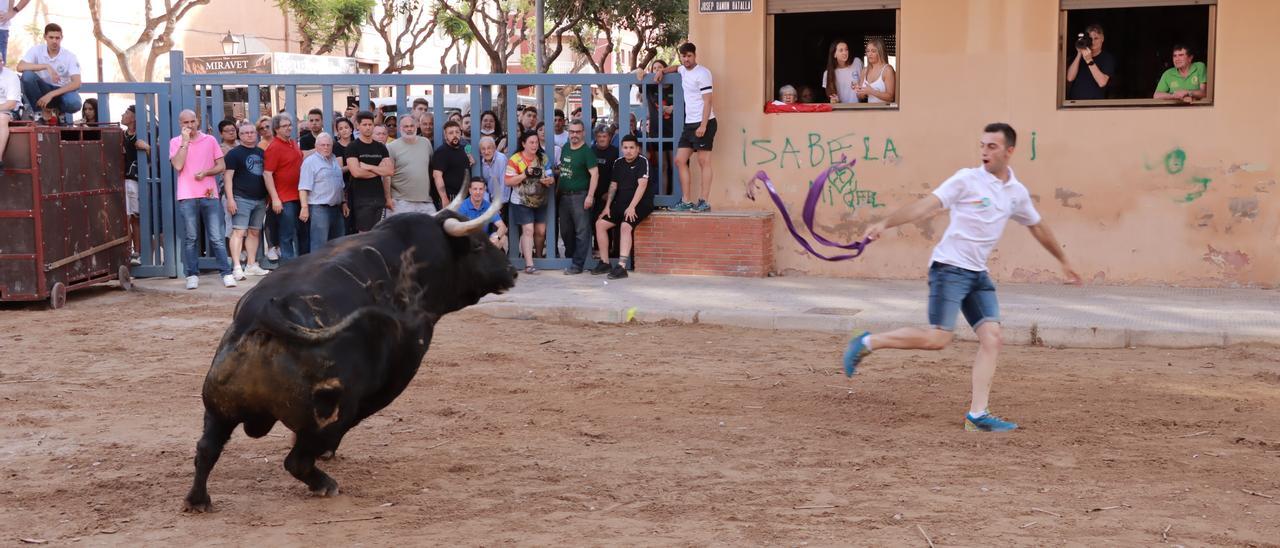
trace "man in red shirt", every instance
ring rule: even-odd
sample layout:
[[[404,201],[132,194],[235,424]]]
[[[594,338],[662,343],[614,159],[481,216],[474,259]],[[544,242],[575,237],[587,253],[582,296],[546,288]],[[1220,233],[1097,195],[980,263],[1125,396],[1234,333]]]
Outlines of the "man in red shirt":
[[[309,251],[309,226],[298,218],[301,207],[298,186],[303,155],[298,143],[293,138],[293,122],[290,115],[282,113],[272,117],[271,124],[274,137],[264,154],[264,176],[271,201],[271,209],[277,213],[280,254],[280,262],[283,263]]]

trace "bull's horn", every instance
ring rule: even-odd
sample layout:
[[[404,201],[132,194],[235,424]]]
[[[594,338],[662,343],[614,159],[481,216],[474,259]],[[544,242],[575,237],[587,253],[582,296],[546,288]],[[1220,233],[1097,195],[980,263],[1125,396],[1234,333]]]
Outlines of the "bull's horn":
[[[462,188],[457,194],[453,200],[446,206],[446,209],[452,211],[457,212],[464,197],[466,190]]]
[[[502,200],[495,200],[485,212],[475,219],[467,221],[461,221],[451,218],[444,219],[443,227],[447,234],[451,236],[460,237],[464,236],[487,225],[493,217],[497,215],[502,206]]]

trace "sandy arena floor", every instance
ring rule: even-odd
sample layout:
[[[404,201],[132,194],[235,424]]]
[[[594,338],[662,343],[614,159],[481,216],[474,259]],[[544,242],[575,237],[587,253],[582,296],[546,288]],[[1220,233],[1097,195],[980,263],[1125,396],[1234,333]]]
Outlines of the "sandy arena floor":
[[[215,513],[189,516],[178,511],[192,476],[192,457],[201,422],[200,384],[234,304],[192,296],[127,293],[105,288],[74,294],[63,311],[5,305],[0,314],[0,545],[35,539],[53,545],[293,545],[326,541],[338,545],[838,545],[927,546],[922,531],[938,546],[1280,546],[1280,365],[1272,348],[1191,351],[1006,349],[993,396],[999,413],[1024,425],[1010,436],[964,433],[971,345],[961,343],[944,352],[877,353],[851,383],[836,372],[842,338],[827,335],[679,325],[579,326],[496,320],[466,311],[444,318],[419,376],[398,401],[348,434],[336,460],[321,464],[342,486],[338,498],[314,498],[281,467],[291,436],[280,424],[268,437],[252,441],[237,430],[209,481]]]

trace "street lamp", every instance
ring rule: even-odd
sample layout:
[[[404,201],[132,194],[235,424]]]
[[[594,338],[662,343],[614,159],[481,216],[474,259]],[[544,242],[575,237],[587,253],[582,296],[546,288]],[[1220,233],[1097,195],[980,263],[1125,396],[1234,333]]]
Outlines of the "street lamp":
[[[235,53],[236,40],[228,30],[226,34],[221,41],[222,47],[225,54],[229,55]]]

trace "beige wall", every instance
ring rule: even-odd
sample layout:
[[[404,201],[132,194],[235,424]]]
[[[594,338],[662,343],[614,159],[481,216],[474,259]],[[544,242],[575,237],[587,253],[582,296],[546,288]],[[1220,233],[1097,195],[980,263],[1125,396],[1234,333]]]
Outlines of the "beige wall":
[[[859,160],[846,189],[874,190],[878,208],[866,204],[849,207],[839,192],[820,208],[819,228],[831,239],[851,240],[888,212],[924,195],[957,169],[978,164],[977,141],[985,122],[1009,121],[1020,133],[1013,166],[1084,278],[1098,283],[1273,287],[1280,284],[1280,153],[1280,94],[1280,74],[1270,65],[1280,44],[1280,2],[1269,0],[1220,0],[1217,10],[1216,101],[1213,107],[1064,110],[1056,108],[1058,0],[901,0],[899,48],[900,110],[764,115],[766,0],[758,0],[752,14],[699,14],[697,0],[690,2],[692,40],[699,46],[699,61],[715,73],[715,109],[719,123],[714,162],[716,181],[711,200],[719,210],[772,209],[767,199],[752,203],[743,196],[743,185],[759,168],[768,171],[787,203],[798,210],[809,183],[825,166],[826,149],[843,145]],[[922,278],[931,248],[947,226],[946,214],[932,220],[894,229],[859,260],[829,264],[806,255],[776,222],[779,272],[874,278]],[[1056,262],[1020,227],[1012,222],[989,267],[998,280],[1047,282],[1059,279]],[[1185,169],[1171,175],[1164,158],[1177,149],[1186,153]],[[1207,190],[1197,197],[1194,178],[1209,179]],[[820,141],[822,153],[808,144]]]

